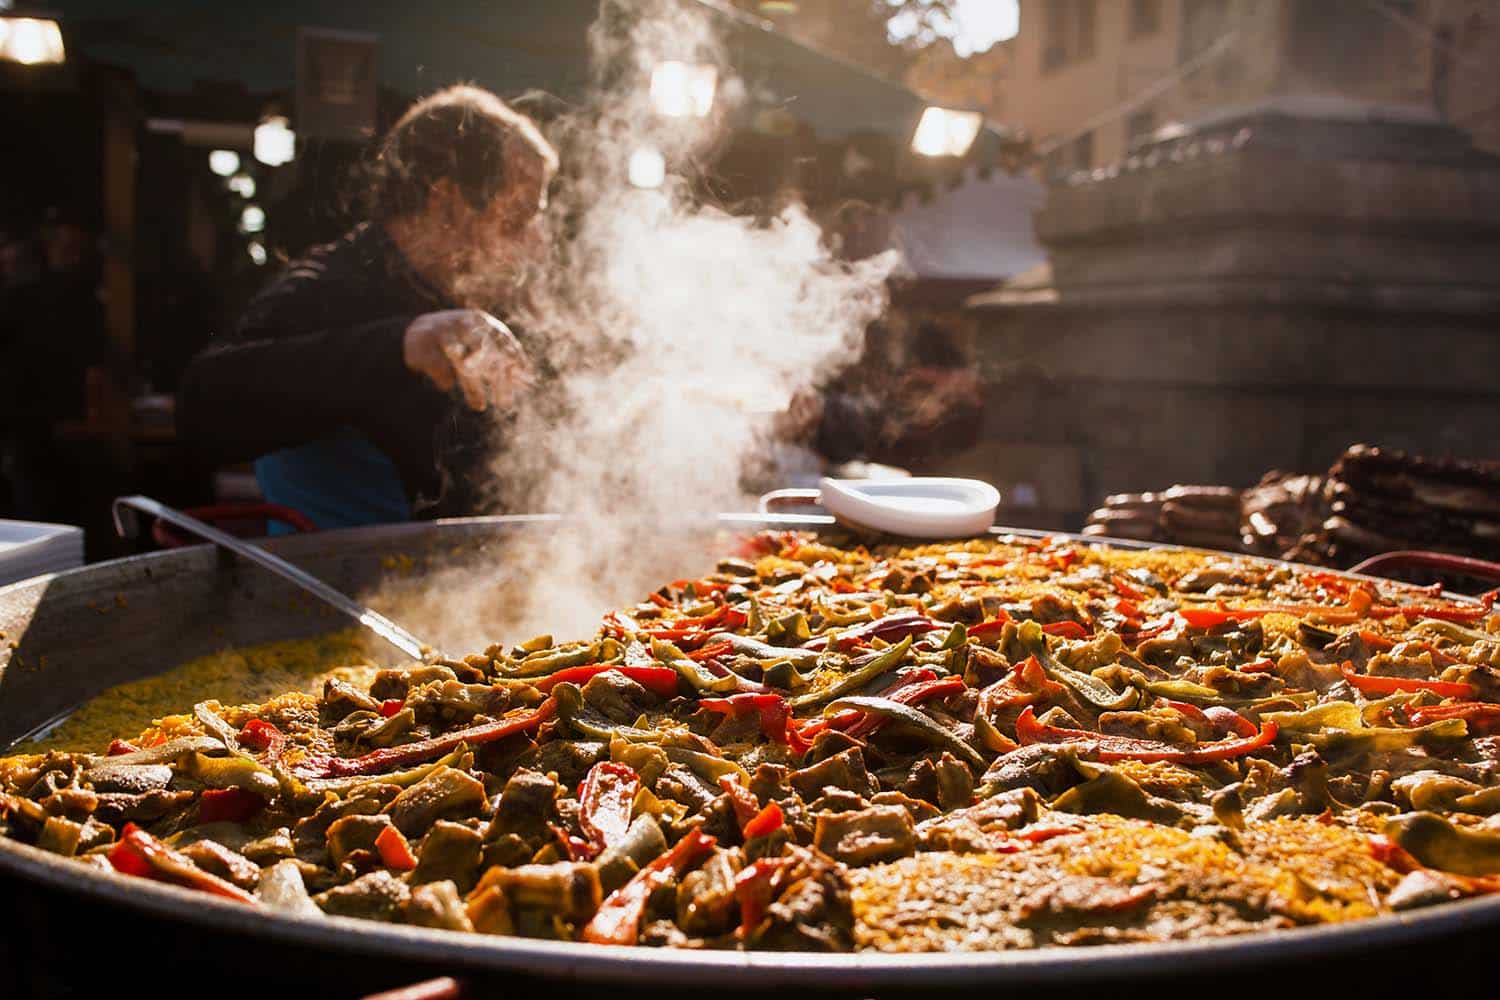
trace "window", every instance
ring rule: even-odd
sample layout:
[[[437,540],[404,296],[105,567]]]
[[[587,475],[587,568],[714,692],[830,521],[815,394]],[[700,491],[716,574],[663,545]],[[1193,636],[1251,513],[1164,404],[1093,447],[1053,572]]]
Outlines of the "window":
[[[1230,12],[1227,0],[1184,0],[1178,59],[1179,64],[1188,62],[1214,45],[1230,29]]]
[[[1055,69],[1069,62],[1091,57],[1096,51],[1096,0],[1050,0],[1044,8],[1045,16],[1043,31],[1041,63],[1043,72]]]
[[[1044,71],[1054,69],[1067,61],[1068,44],[1066,39],[1068,18],[1068,3],[1063,0],[1046,5],[1042,57],[1042,67]]]
[[[1155,116],[1154,111],[1148,108],[1134,112],[1126,118],[1126,148],[1131,149],[1148,138],[1155,129]]]
[[[1077,138],[1071,145],[1071,169],[1079,171],[1087,171],[1093,168],[1094,154],[1094,135],[1092,131]]]
[[[1088,58],[1094,55],[1095,48],[1095,17],[1096,5],[1095,0],[1073,0],[1075,31],[1075,52],[1077,58]]]
[[[1136,38],[1153,34],[1160,29],[1160,0],[1132,0],[1129,17],[1129,37]]]

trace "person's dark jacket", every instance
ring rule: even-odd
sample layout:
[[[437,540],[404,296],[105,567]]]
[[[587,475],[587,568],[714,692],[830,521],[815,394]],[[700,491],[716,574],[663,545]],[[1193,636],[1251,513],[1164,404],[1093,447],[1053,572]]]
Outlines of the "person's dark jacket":
[[[338,242],[313,249],[252,300],[239,323],[227,336],[218,337],[189,364],[180,387],[177,416],[179,432],[204,460],[227,465],[316,441],[352,426],[395,464],[415,514],[426,517],[474,513],[478,505],[477,476],[484,457],[485,421],[403,363],[402,345],[405,328],[422,313],[455,307],[418,278],[381,227],[364,223]]]

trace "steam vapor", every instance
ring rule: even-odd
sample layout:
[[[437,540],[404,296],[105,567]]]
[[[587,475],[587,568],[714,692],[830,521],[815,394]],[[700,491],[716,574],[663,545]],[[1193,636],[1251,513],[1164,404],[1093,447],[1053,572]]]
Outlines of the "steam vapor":
[[[697,200],[683,172],[709,151],[737,110],[745,87],[734,79],[706,9],[676,0],[606,0],[590,36],[597,92],[589,107],[553,132],[565,165],[562,190],[551,206],[557,230],[566,234],[534,289],[529,342],[558,377],[521,409],[493,475],[510,508],[552,512],[578,517],[580,524],[507,549],[491,573],[470,569],[430,583],[426,630],[450,649],[471,649],[545,630],[567,639],[592,635],[605,609],[640,599],[660,582],[706,567],[714,512],[749,508],[740,484],[742,468],[766,451],[768,424],[802,390],[856,357],[864,328],[887,307],[886,280],[897,263],[893,253],[850,264],[836,259],[819,227],[799,204],[768,220],[740,217]],[[704,118],[662,116],[649,96],[652,69],[664,60],[716,64],[720,82],[713,112]],[[627,172],[632,153],[658,151],[670,167],[665,184],[649,191],[631,187]]]

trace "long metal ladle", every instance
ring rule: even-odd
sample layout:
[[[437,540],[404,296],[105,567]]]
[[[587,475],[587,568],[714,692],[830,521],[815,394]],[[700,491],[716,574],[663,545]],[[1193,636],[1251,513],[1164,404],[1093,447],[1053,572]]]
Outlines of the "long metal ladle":
[[[134,495],[115,498],[113,504],[113,517],[116,530],[123,538],[135,538],[141,529],[136,511],[159,519],[212,543],[264,568],[312,594],[369,629],[405,654],[417,660],[430,660],[440,655],[434,648],[401,626],[375,611],[358,603],[305,571],[258,546],[250,544],[200,520],[145,496]]]

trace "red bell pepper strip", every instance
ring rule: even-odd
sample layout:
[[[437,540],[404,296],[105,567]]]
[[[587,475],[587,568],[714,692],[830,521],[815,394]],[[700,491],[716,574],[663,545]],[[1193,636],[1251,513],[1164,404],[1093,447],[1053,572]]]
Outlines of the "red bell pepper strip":
[[[603,664],[593,664],[567,668],[532,682],[535,687],[544,693],[550,692],[558,683],[571,683],[581,685],[596,676],[612,670],[620,673],[661,697],[670,698],[677,694],[679,674],[672,667],[630,666]]]
[[[404,699],[387,699],[382,702],[379,709],[381,715],[388,718],[394,716],[400,712],[404,705]]]
[[[649,601],[663,608],[674,606],[670,599],[657,592],[653,592],[647,595]]]
[[[1124,598],[1133,601],[1139,601],[1149,596],[1147,593],[1134,586],[1122,574],[1111,574],[1110,581],[1115,590]]]
[[[1193,607],[1179,608],[1177,613],[1190,627],[1208,629],[1230,622],[1244,621],[1264,616],[1270,610],[1233,609],[1229,610]]]
[[[1240,672],[1249,673],[1260,673],[1275,672],[1277,663],[1267,658],[1264,658],[1241,665],[1235,668]]]
[[[1041,626],[1042,631],[1047,634],[1077,640],[1086,639],[1092,633],[1085,626],[1075,621],[1065,620]]]
[[[1247,621],[1274,613],[1298,616],[1317,616],[1322,622],[1352,624],[1372,612],[1373,595],[1369,589],[1360,587],[1349,592],[1344,605],[1297,604],[1273,605],[1251,608],[1226,608],[1221,605],[1218,609],[1199,607],[1180,608],[1177,613],[1193,627],[1211,628],[1229,621]]]
[[[127,741],[119,739],[113,739],[107,750],[107,756],[114,756],[136,752],[141,748]]]
[[[244,822],[261,812],[266,804],[266,799],[258,794],[241,788],[205,789],[199,799],[197,822],[203,824],[222,821],[233,822]]]
[[[741,938],[747,936],[759,925],[775,894],[774,881],[791,859],[779,858],[761,858],[744,869],[736,876],[734,891],[740,906],[741,920],[738,932]]]
[[[747,822],[743,824],[742,830],[744,835],[747,839],[769,835],[784,825],[784,814],[778,803],[772,801]]]
[[[678,634],[686,630],[708,630],[721,626],[732,629],[746,625],[749,617],[743,612],[726,604],[720,604],[716,610],[705,616],[684,618],[662,623],[661,628],[649,628],[642,630],[658,638],[671,638],[667,633]]]
[[[107,857],[113,867],[122,873],[170,883],[201,891],[257,907],[259,903],[256,897],[227,881],[197,867],[186,857],[131,823],[127,823],[121,832],[121,840],[108,851]]]
[[[759,713],[761,732],[769,739],[779,742],[788,742],[787,734],[790,712],[786,699],[779,694],[746,692],[735,694],[725,698],[699,699],[699,707],[740,718],[752,712]]]
[[[1415,708],[1409,712],[1409,719],[1413,725],[1425,725],[1432,722],[1455,718],[1460,718],[1471,724],[1471,729],[1488,732],[1490,728],[1500,722],[1500,704],[1470,701]]]
[[[1404,692],[1427,691],[1443,697],[1473,698],[1477,693],[1477,688],[1466,682],[1450,682],[1399,677],[1361,674],[1355,672],[1352,663],[1347,661],[1340,667],[1344,677],[1362,693],[1383,695]]]
[[[1011,617],[1002,607],[994,619],[977,624],[968,628],[967,633],[968,638],[983,638],[997,637],[1003,632],[1004,626],[1012,621]]]
[[[602,628],[604,632],[618,638],[622,639],[633,633],[640,631],[641,626],[634,618],[621,612],[614,611],[604,614]]]
[[[311,758],[293,770],[302,778],[343,777],[377,774],[398,766],[417,763],[452,751],[462,744],[482,744],[496,741],[514,734],[535,729],[556,714],[556,699],[549,698],[532,710],[440,736],[403,745],[373,751],[356,758],[333,757]]]
[[[733,645],[727,641],[718,641],[706,645],[695,651],[688,654],[689,658],[698,662],[723,656],[733,652]]]
[[[660,887],[680,878],[704,860],[714,848],[716,838],[703,834],[701,828],[695,827],[667,852],[655,859],[635,874],[628,883],[609,895],[579,935],[582,941],[599,944],[633,945],[637,942],[641,919],[650,896]]]
[[[684,590],[691,585],[697,594],[708,594],[721,592],[728,589],[730,584],[726,582],[713,581],[706,578],[695,580],[685,579],[674,580],[671,586],[675,590]]]
[[[1146,762],[1160,761],[1183,764],[1198,764],[1236,758],[1266,747],[1275,741],[1279,728],[1275,722],[1265,722],[1255,736],[1184,747],[1153,740],[1100,734],[1090,731],[1049,726],[1038,721],[1031,706],[1027,706],[1016,721],[1017,740],[1023,745],[1035,743],[1073,743],[1090,750],[1103,762],[1134,760]]]
[[[600,851],[596,845],[573,835],[555,823],[546,824],[556,840],[562,856],[571,861],[592,861],[599,855]]]
[[[964,690],[968,687],[961,678],[952,676],[941,678],[930,678],[907,684],[886,695],[889,699],[905,705],[914,705],[933,698],[944,698]],[[887,717],[861,712],[862,718],[851,726],[841,728],[851,736],[861,737],[873,732],[889,721]]]
[[[1082,832],[1081,828],[1075,827],[1049,826],[1047,827],[1034,827],[1017,834],[1020,838],[1034,845],[1065,835]]]
[[[1212,706],[1206,709],[1201,709],[1189,703],[1162,698],[1163,703],[1185,717],[1193,719],[1207,725],[1222,734],[1230,734],[1242,737],[1254,737],[1258,731],[1256,725],[1235,711],[1225,706]]]
[[[411,871],[417,867],[418,859],[413,853],[405,836],[395,826],[386,826],[375,838],[375,847],[384,867],[399,872]]]
[[[251,749],[264,751],[280,745],[286,738],[275,725],[260,719],[250,719],[242,728],[238,736],[238,743]]]
[[[1146,622],[1135,628],[1127,628],[1122,630],[1128,637],[1131,643],[1136,644],[1157,636],[1171,629],[1177,623],[1174,614],[1168,614],[1158,619],[1154,622]]]
[[[1129,621],[1139,622],[1143,620],[1143,613],[1135,603],[1125,598],[1119,598],[1114,602],[1113,609]]]
[[[736,818],[736,823],[743,829],[761,810],[755,796],[731,774],[720,775],[718,784],[728,796]]]
[[[1495,604],[1500,595],[1500,589],[1481,594],[1476,605],[1453,604],[1435,605],[1380,605],[1370,608],[1370,617],[1385,618],[1400,614],[1410,619],[1421,618],[1432,618],[1462,624],[1479,622],[1492,613]]]
[[[591,843],[601,851],[614,845],[624,838],[631,821],[634,800],[641,787],[639,774],[627,764],[611,761],[601,761],[592,767],[585,778],[580,792],[579,824]]]
[[[842,649],[859,642],[867,642],[873,638],[879,638],[888,642],[894,642],[909,636],[914,636],[945,627],[946,623],[938,622],[916,611],[907,609],[877,619],[842,634],[834,642],[835,648]]]

